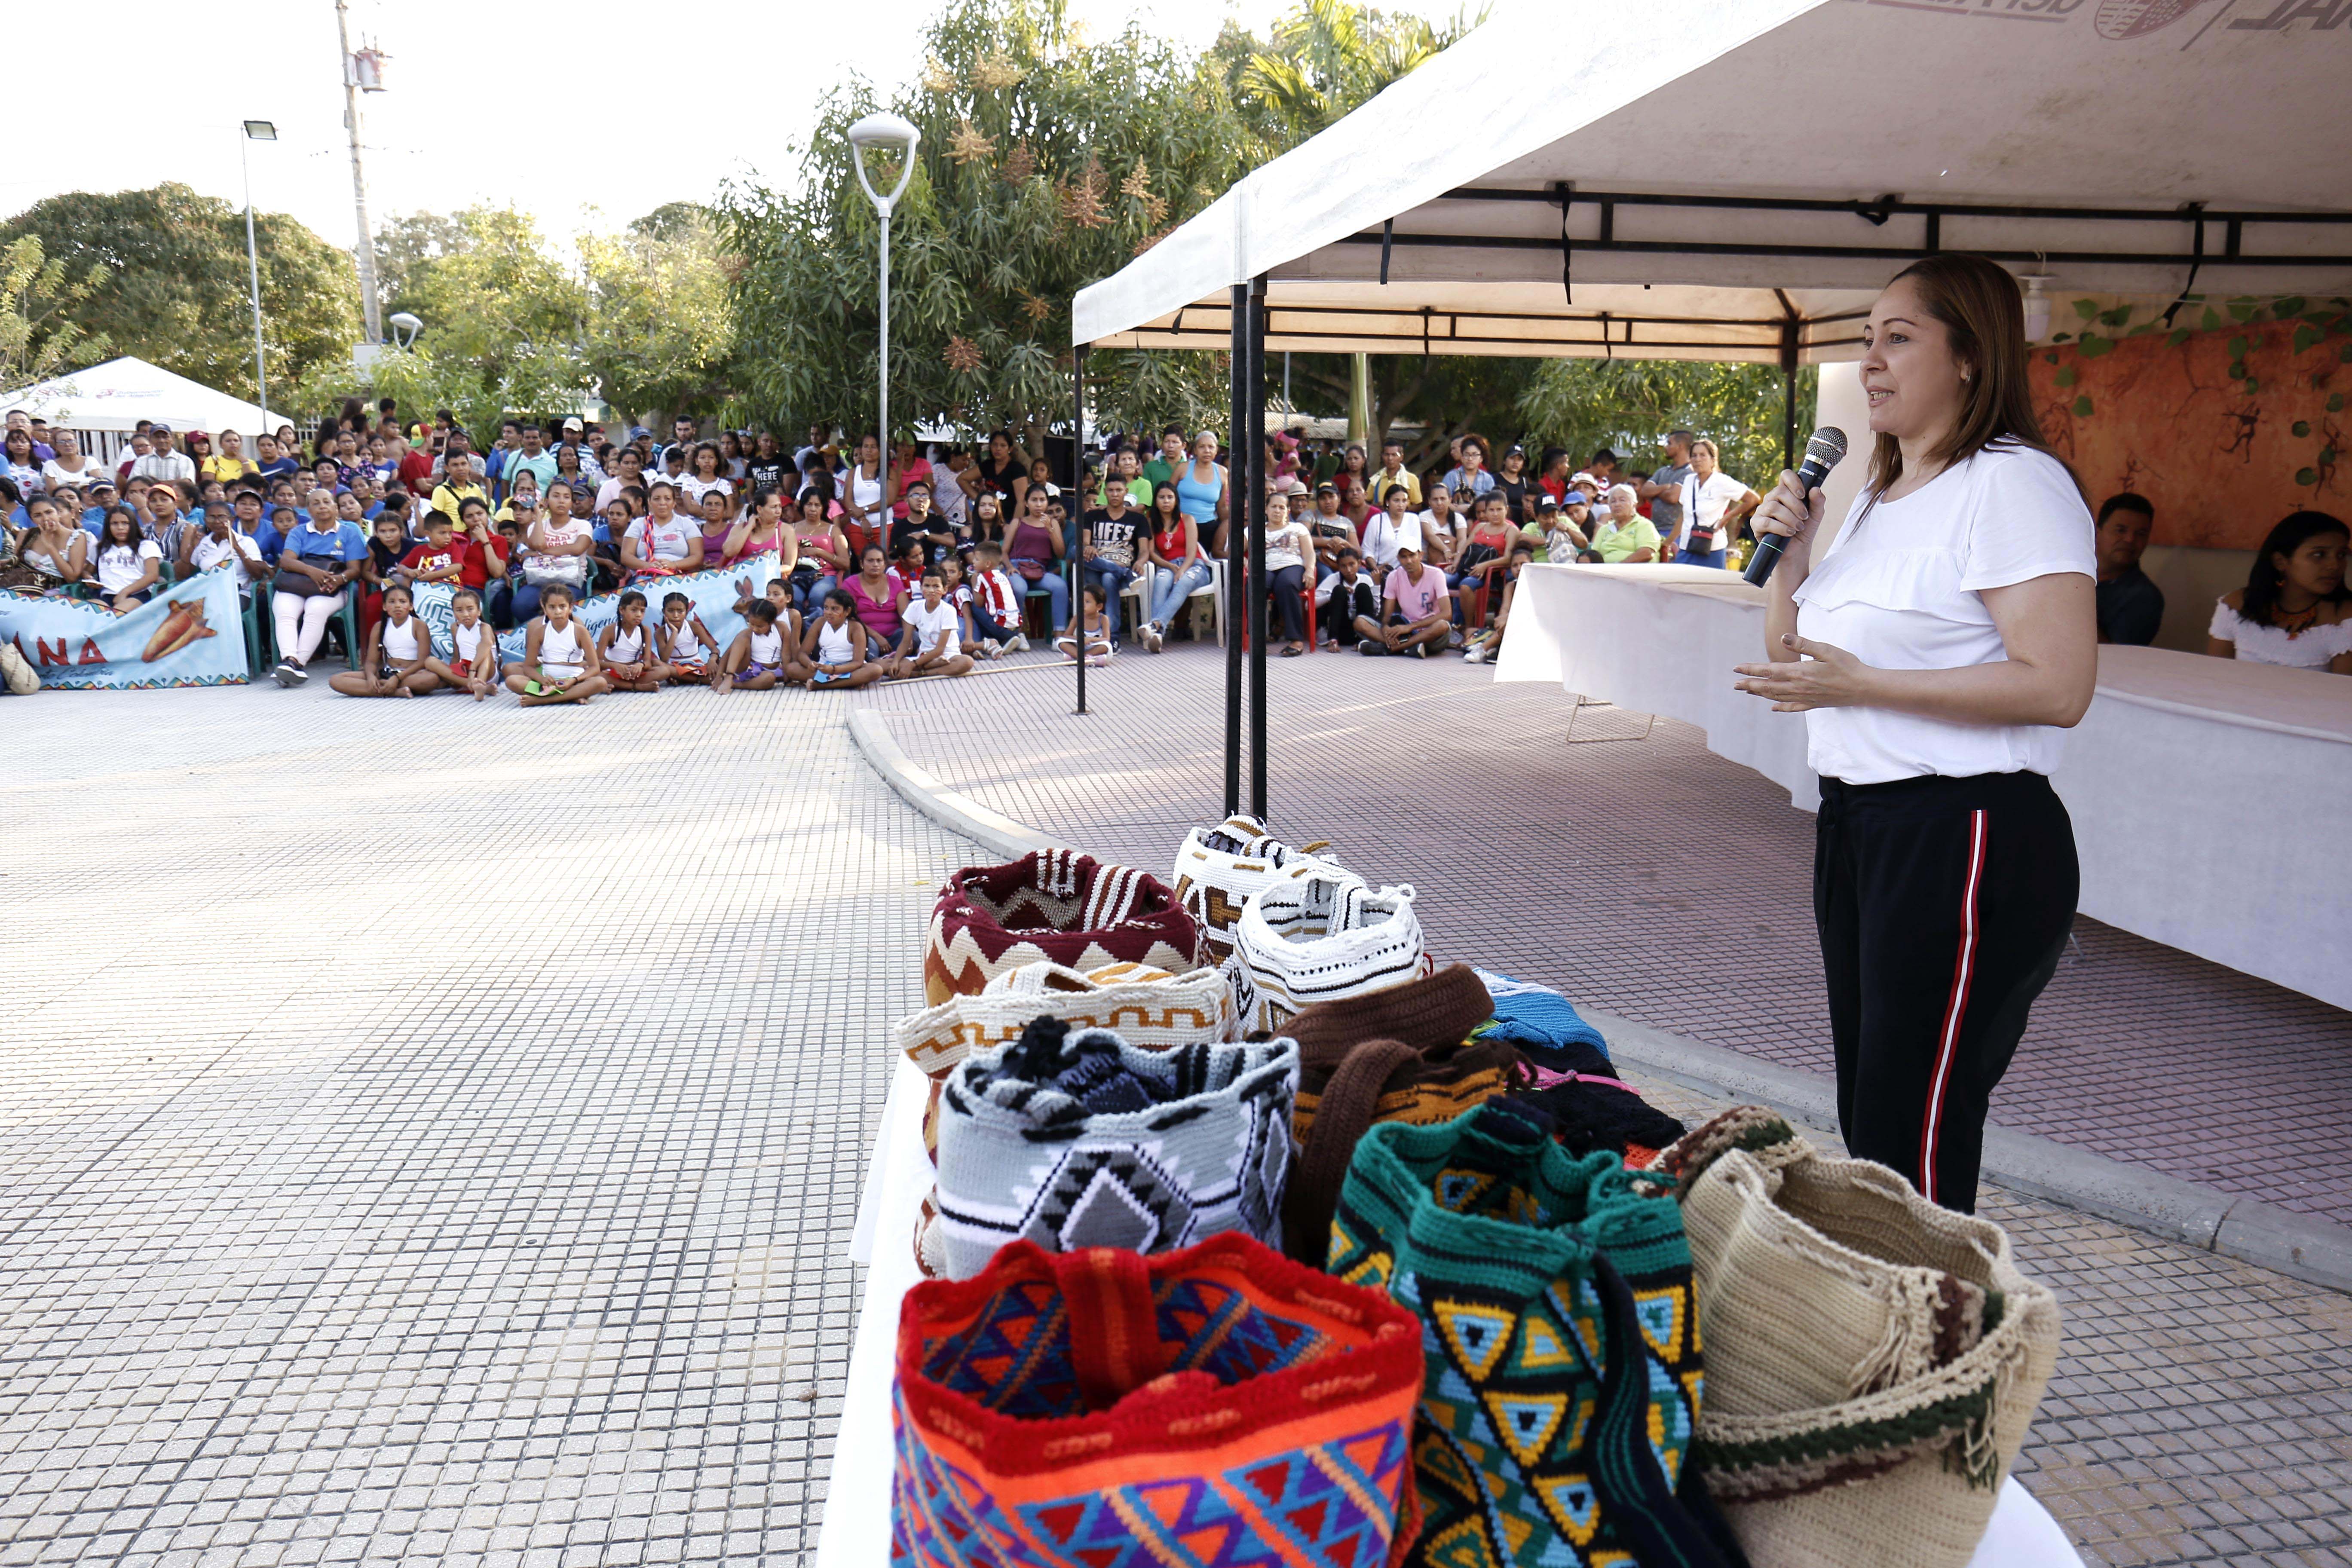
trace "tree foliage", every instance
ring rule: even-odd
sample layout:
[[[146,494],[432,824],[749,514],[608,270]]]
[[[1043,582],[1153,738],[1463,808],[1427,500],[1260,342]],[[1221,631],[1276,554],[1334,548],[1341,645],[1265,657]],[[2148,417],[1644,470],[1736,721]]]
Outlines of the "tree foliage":
[[[922,132],[912,176],[892,218],[892,418],[901,430],[939,418],[972,430],[1005,426],[1032,451],[1070,408],[1069,301],[1077,289],[1116,270],[1223,190],[1241,171],[1239,128],[1222,84],[1160,41],[1136,32],[1089,50],[1072,32],[1060,0],[953,0],[926,31],[927,63],[919,81],[890,104]],[[877,218],[857,182],[845,130],[876,104],[862,83],[828,97],[800,163],[797,195],[759,185],[735,188],[721,207],[726,239],[742,259],[734,289],[740,381],[749,413],[772,424],[825,418],[856,430],[872,426],[877,333]],[[1224,405],[1218,356],[1097,353],[1088,359],[1095,405],[1106,419],[1213,416]],[[868,164],[880,189],[896,174]]]
[[[731,277],[733,268],[710,210],[693,204],[673,202],[635,221],[621,237],[583,237],[579,249],[587,293],[585,363],[607,401],[633,414],[652,413],[661,424],[678,412],[709,413],[730,397],[734,324]]]
[[[0,247],[0,394],[108,357],[112,350],[104,334],[86,335],[72,313],[95,292],[102,278],[94,268],[78,279],[70,275],[63,259],[47,257],[39,237],[26,234]]]
[[[41,201],[0,226],[0,246],[34,235],[68,276],[97,282],[59,312],[85,336],[108,338],[117,352],[141,357],[215,387],[250,395],[252,389],[252,321],[243,209],[181,184],[166,184],[151,189],[107,194],[70,193]],[[342,358],[361,333],[358,287],[352,258],[284,214],[256,213],[256,233],[268,374],[280,386],[324,362]]]
[[[1561,359],[1538,362],[1517,405],[1527,443],[1565,446],[1580,463],[1599,447],[1608,446],[1633,467],[1647,468],[1663,459],[1663,438],[1672,428],[1687,427],[1717,442],[1722,470],[1761,492],[1782,468],[1784,384],[1780,369],[1770,364],[1643,360]],[[1798,370],[1797,426],[1801,439],[1811,427],[1818,399],[1818,373],[1810,365]]]

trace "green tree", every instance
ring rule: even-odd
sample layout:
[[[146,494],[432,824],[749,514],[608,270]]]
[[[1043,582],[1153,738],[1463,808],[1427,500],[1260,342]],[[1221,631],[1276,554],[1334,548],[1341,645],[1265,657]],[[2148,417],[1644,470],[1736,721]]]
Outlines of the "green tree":
[[[102,278],[94,268],[78,279],[70,276],[63,259],[47,258],[38,236],[26,235],[0,248],[0,395],[56,375],[64,371],[106,359],[112,351],[104,335],[86,335],[71,315],[96,290]]]
[[[252,395],[251,311],[243,209],[173,183],[151,189],[107,194],[70,193],[41,201],[0,226],[0,246],[31,236],[76,279],[97,275],[97,285],[61,311],[83,334],[109,338],[117,353],[133,354],[223,390]],[[273,384],[283,385],[324,362],[343,357],[361,333],[358,289],[353,260],[287,215],[257,213],[256,230],[268,373]]]
[[[635,221],[619,237],[583,236],[578,244],[588,293],[586,361],[606,400],[633,415],[652,414],[658,428],[677,414],[714,412],[730,395],[735,334],[731,269],[713,213],[694,204],[673,202]]]
[[[892,410],[901,427],[940,417],[971,430],[1003,426],[1032,453],[1070,411],[1069,300],[1077,289],[1117,270],[1237,176],[1240,128],[1222,84],[1161,42],[1135,31],[1090,49],[1073,36],[1061,0],[954,0],[926,31],[928,60],[919,82],[891,104],[923,133],[911,180],[892,220]],[[862,87],[829,97],[800,163],[797,195],[758,185],[731,190],[721,209],[726,245],[742,259],[735,282],[740,387],[748,414],[774,425],[826,418],[856,430],[872,425],[877,333],[876,216],[858,184],[843,132],[874,103]],[[1098,353],[1088,360],[1095,407],[1106,421],[1213,413],[1223,406],[1221,356]]]
[[[1722,470],[1761,492],[1782,468],[1784,384],[1780,367],[1769,364],[1649,360],[1557,359],[1538,362],[1517,405],[1527,443],[1565,446],[1580,464],[1599,447],[1609,446],[1632,466],[1647,468],[1663,459],[1663,438],[1672,428],[1687,427],[1717,442]],[[1797,424],[1801,437],[1811,429],[1817,405],[1818,373],[1806,365],[1798,371]]]

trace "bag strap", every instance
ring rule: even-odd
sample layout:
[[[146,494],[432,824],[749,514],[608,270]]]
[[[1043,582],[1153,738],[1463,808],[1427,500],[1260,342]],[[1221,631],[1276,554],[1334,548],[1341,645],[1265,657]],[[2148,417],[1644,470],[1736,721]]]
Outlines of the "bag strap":
[[[1736,1548],[1727,1554],[1705,1521],[1692,1514],[1669,1483],[1648,1436],[1649,1381],[1643,1337],[1631,1289],[1604,1252],[1592,1254],[1592,1280],[1603,1307],[1603,1364],[1600,1418],[1593,1443],[1594,1476],[1604,1515],[1640,1563],[1654,1568],[1747,1568]]]
[[[1422,1059],[1418,1047],[1399,1039],[1381,1038],[1361,1041],[1350,1048],[1327,1083],[1284,1194],[1283,1232],[1286,1255],[1310,1267],[1322,1267],[1328,1252],[1332,1221],[1351,1158],[1359,1142],[1373,1124],[1379,1100],[1391,1076]]]
[[[1106,1411],[1130,1392],[1163,1374],[1169,1368],[1170,1350],[1159,1338],[1148,1263],[1139,1254],[1125,1249],[1097,1247],[1052,1256],[1052,1267],[1068,1314],[1075,1370],[1087,1411]]]

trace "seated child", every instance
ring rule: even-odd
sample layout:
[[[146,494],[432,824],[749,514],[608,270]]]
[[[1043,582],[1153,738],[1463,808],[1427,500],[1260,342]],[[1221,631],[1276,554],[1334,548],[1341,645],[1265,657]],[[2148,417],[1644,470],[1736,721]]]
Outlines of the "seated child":
[[[329,682],[333,690],[348,696],[413,698],[437,683],[429,668],[435,657],[429,627],[413,614],[411,591],[397,581],[386,586],[383,595],[383,616],[368,633],[365,654],[358,669],[335,673]]]
[[[1471,645],[1465,651],[1465,660],[1471,664],[1487,662],[1498,657],[1518,584],[1517,575],[1506,587],[1501,603],[1491,629],[1472,639]],[[1513,549],[1509,567],[1515,573],[1532,559],[1532,549],[1522,542]]]
[[[478,701],[487,700],[499,678],[496,631],[482,618],[483,602],[478,590],[463,586],[452,596],[452,655],[446,662],[435,656],[423,666],[433,684],[418,686],[421,692],[443,689],[470,692]]]
[[[713,677],[712,666],[718,652],[715,638],[693,611],[690,597],[682,592],[672,591],[665,595],[663,623],[656,631],[656,646],[658,660],[669,669],[668,679],[680,683],[703,681]]]
[[[1097,583],[1088,582],[1083,589],[1084,612],[1079,627],[1074,627],[1056,637],[1055,646],[1074,662],[1078,657],[1077,633],[1082,627],[1086,639],[1086,658],[1090,667],[1105,667],[1112,658],[1113,647],[1105,616],[1103,590]]]
[[[621,595],[614,622],[604,628],[598,638],[598,650],[606,678],[616,690],[656,691],[669,679],[670,669],[659,660],[654,646],[655,631],[645,623],[648,601],[642,592],[632,589]]]
[[[774,688],[784,677],[786,667],[786,633],[779,629],[775,606],[764,597],[751,598],[742,612],[748,626],[733,641],[712,684],[714,691],[723,695],[735,689],[763,690]]]
[[[594,640],[573,616],[574,595],[566,584],[550,584],[541,592],[542,613],[528,625],[524,658],[507,667],[506,684],[528,706],[585,702],[610,689],[601,671]]]
[[[889,664],[869,660],[867,629],[855,616],[856,602],[845,589],[835,588],[826,594],[821,616],[809,620],[803,633],[800,657],[794,663],[790,677],[814,689],[856,689],[883,678]]]
[[[967,630],[971,642],[993,660],[1005,653],[1025,651],[1029,645],[1021,628],[1024,594],[1004,568],[1003,545],[997,541],[982,541],[972,550],[972,582],[965,609],[968,622]]]
[[[971,673],[974,660],[961,651],[958,636],[959,616],[945,597],[945,574],[939,566],[925,569],[919,578],[920,598],[908,604],[902,615],[908,627],[897,673],[903,678],[931,676],[959,677]]]

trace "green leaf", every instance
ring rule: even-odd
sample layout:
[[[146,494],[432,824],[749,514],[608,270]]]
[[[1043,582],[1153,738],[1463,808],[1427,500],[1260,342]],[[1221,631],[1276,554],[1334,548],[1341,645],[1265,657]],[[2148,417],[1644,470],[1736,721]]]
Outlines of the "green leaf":
[[[2076,299],[2072,303],[2073,309],[2079,317],[2086,321],[2095,319],[2099,313],[2098,308],[2095,300],[2090,299]]]
[[[2074,385],[2078,378],[2077,367],[2068,365],[2058,370],[2053,379],[2055,385],[2062,388]]]
[[[2242,389],[2246,395],[2251,395],[2257,394],[2261,386],[2258,378],[2249,377],[2243,381]]]
[[[2210,305],[2202,310],[2200,330],[2210,331],[2219,328],[2222,323],[2222,319]]]
[[[2298,438],[2307,437],[2311,432],[2311,426],[2307,421],[2296,420],[2290,426],[2292,435]]]
[[[2246,297],[2228,301],[2226,308],[2231,318],[2242,323],[2251,320],[2258,307],[2258,302]]]
[[[2296,326],[2293,335],[2291,353],[2298,354],[2322,341],[2323,333],[2317,329],[2307,324]]]
[[[2242,334],[2233,335],[2228,340],[2227,350],[2232,360],[2242,360],[2250,346],[2248,338]]]
[[[2046,363],[2055,365],[2058,362],[2059,357],[2055,352],[2045,353],[2044,359]]]
[[[2062,331],[2053,334],[2051,342],[2054,343],[2063,343],[2071,341],[2073,334]],[[2352,358],[2352,354],[2347,354],[2347,358]]]
[[[2305,486],[2313,486],[2316,484],[2318,477],[2317,472],[2314,468],[2305,467],[2297,470],[2294,476],[2294,484]]]
[[[2233,361],[2229,369],[2229,374],[2233,379],[2242,378],[2249,374],[2242,357]]]
[[[2186,328],[2176,328],[2167,335],[2167,346],[2176,348],[2185,342],[2191,334],[2190,330]]]
[[[2306,300],[2298,295],[2281,298],[2274,301],[2272,308],[2275,316],[2282,319],[2301,314],[2305,310]]]
[[[2318,456],[2318,462],[2322,467],[2332,465],[2336,460],[2337,453],[2334,445],[2324,446]]]
[[[2324,405],[2326,411],[2332,413],[2343,411],[2346,401],[2345,396],[2341,392],[2329,395]]]
[[[2078,395],[2073,405],[2073,412],[2076,417],[2087,417],[2093,413],[2093,402],[2090,396],[2086,394]]]
[[[2114,341],[2086,333],[2081,340],[2078,349],[2080,355],[2085,359],[2096,358],[2113,351],[2116,345]]]
[[[2097,320],[2108,327],[2120,327],[2127,321],[2132,314],[2133,306],[2126,304],[2099,313]]]
[[[2160,319],[2152,319],[2131,327],[2125,336],[2135,337],[2156,331],[2161,324]]]

